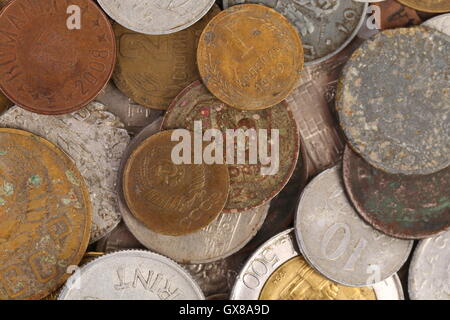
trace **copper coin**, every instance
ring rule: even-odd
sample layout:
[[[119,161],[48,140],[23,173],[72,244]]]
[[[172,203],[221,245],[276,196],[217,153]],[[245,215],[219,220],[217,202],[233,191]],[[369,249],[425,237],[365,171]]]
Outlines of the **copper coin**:
[[[433,13],[437,13],[450,12],[450,1],[446,0],[396,0],[399,2],[407,6],[420,11]]]
[[[0,299],[38,299],[43,298],[61,286],[69,276],[67,272],[68,267],[79,263],[88,245],[92,215],[88,190],[81,175],[69,157],[54,145],[40,137],[24,131],[12,129],[0,129],[0,291]]]
[[[226,203],[229,190],[229,176],[227,166],[218,164],[209,165],[203,164],[174,164],[171,154],[174,147],[180,143],[170,140],[174,131],[165,131],[154,135],[147,139],[132,153],[125,166],[123,174],[123,189],[126,202],[133,215],[150,229],[155,232],[167,235],[178,236],[192,233],[205,227],[215,220],[222,211]]]
[[[118,44],[117,55],[117,65],[113,77],[116,86],[126,95],[139,104],[153,109],[166,110],[171,102],[187,85],[200,78],[198,71],[196,53],[199,39],[202,32],[210,20],[221,11],[216,4],[207,15],[189,28],[179,32],[165,35],[146,35],[129,30],[118,24],[114,24],[114,30]]]
[[[167,112],[162,125],[162,129],[169,129],[184,128],[190,130],[194,130],[194,121],[201,121],[203,129],[219,129],[224,136],[229,128],[234,130],[241,129],[245,130],[254,129],[257,133],[261,129],[266,129],[269,136],[272,129],[279,130],[279,170],[273,175],[261,175],[263,164],[259,161],[255,164],[250,164],[247,145],[246,153],[246,162],[238,165],[236,160],[233,164],[228,164],[230,175],[230,194],[224,212],[240,212],[261,206],[269,201],[279,193],[291,178],[299,156],[299,138],[296,124],[288,105],[284,102],[268,109],[251,111],[239,110],[228,106],[213,96],[201,82],[197,81],[185,89],[173,102]],[[234,142],[236,147],[236,138]]]
[[[420,25],[422,21],[417,12],[413,9],[405,6],[401,4],[395,0],[388,0],[377,3],[374,3],[374,5],[379,7],[381,15],[380,18],[379,26],[382,30],[395,28],[404,27],[415,25]]]
[[[1,91],[0,93],[0,114],[7,110],[9,108],[14,105]],[[0,0],[0,8],[2,8],[10,2],[12,0]]]
[[[432,175],[412,176],[388,174],[371,166],[348,147],[345,152],[343,170],[346,189],[354,205],[361,216],[371,225],[384,233],[394,237],[409,239],[418,239],[427,238],[450,228],[450,167]]]
[[[273,9],[260,5],[246,4],[232,7],[222,12],[213,19],[205,29],[200,39],[197,57],[200,74],[206,86],[220,100],[233,107],[244,110],[256,110],[263,109],[276,105],[285,99],[294,88],[298,81],[304,62],[302,43],[296,30],[287,19]]]
[[[3,31],[0,36],[1,53],[0,66],[0,88],[6,96],[19,106],[30,111],[43,114],[64,114],[80,109],[94,99],[105,85],[112,74],[115,61],[115,41],[111,26],[106,17],[92,0],[74,0],[69,3],[65,1],[41,0],[36,1],[16,0],[7,5],[0,14],[0,29]],[[69,5],[79,6],[81,20],[80,29],[69,29],[71,15],[67,13]]]

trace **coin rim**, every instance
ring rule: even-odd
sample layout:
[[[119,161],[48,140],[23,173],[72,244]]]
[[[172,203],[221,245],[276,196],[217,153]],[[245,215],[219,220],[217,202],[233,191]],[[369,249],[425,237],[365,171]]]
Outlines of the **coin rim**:
[[[444,2],[444,7],[432,8],[425,6],[419,6],[421,5],[415,2],[411,2],[407,0],[396,0],[400,3],[405,6],[413,9],[419,11],[430,13],[445,13],[450,12],[450,4],[446,5]]]

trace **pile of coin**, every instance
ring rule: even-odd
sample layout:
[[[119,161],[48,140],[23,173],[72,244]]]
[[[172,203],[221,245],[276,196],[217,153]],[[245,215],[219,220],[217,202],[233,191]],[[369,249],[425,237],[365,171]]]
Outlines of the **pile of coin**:
[[[0,91],[0,177],[0,299],[115,300],[119,299],[200,300],[204,299],[263,300],[363,300],[450,299],[450,83],[450,13],[448,1],[384,0],[373,4],[362,0],[220,0],[125,0],[34,0],[0,0]]]

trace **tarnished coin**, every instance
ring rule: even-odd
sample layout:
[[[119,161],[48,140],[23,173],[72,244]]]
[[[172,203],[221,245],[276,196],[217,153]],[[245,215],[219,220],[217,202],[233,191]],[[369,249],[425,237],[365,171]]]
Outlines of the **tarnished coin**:
[[[117,173],[123,153],[130,139],[129,135],[118,118],[106,110],[105,106],[97,102],[92,102],[86,107],[71,114],[55,116],[39,115],[14,106],[0,117],[0,126],[10,127],[29,131],[44,137],[58,146],[72,158],[83,176],[88,186],[93,207],[93,219],[90,242],[93,243],[111,231],[121,220],[120,211],[118,205],[116,185],[117,181]]]
[[[395,0],[387,0],[375,4],[380,10],[379,21],[374,23],[382,30],[391,29],[395,28],[404,27],[421,24],[422,21],[417,12],[413,9],[405,6],[401,4]]]
[[[0,299],[42,299],[61,286],[68,277],[67,270],[71,265],[78,265],[88,245],[92,211],[87,188],[81,175],[75,165],[66,154],[48,141],[25,131],[10,129],[0,129],[0,288]]]
[[[407,6],[419,11],[435,13],[446,12],[450,12],[450,2],[447,0],[396,0],[399,2]]]
[[[450,103],[450,90],[448,76],[450,69],[448,54],[450,50],[450,38],[440,32],[422,27],[412,27],[385,31],[368,40],[356,51],[345,67],[338,87],[337,106],[341,125],[353,149],[372,165],[384,171],[395,174],[429,174],[442,170],[450,165]]]
[[[336,54],[347,46],[356,35],[364,20],[365,14],[367,9],[368,3],[359,3],[352,0],[334,0],[328,1],[306,0],[227,0],[223,0],[224,8],[239,4],[249,3],[260,4],[273,8],[285,16],[296,28],[301,37],[304,50],[305,64],[311,64],[320,63]]]
[[[241,270],[231,294],[231,300],[349,300],[404,300],[404,294],[397,274],[384,281],[365,288],[351,288],[340,285],[328,280],[311,268],[301,256],[297,247],[293,228],[279,234],[269,240],[256,250]]]
[[[423,25],[427,27],[430,27],[444,33],[449,36],[450,36],[450,14],[446,14],[444,15],[440,15],[431,19],[427,20]]]
[[[68,280],[58,298],[60,300],[204,300],[203,294],[198,286],[189,274],[179,265],[167,258],[147,251],[133,250],[128,250],[105,255],[85,265]]]
[[[421,241],[415,251],[413,259],[410,266],[408,286],[411,300],[450,300],[450,230],[437,236]]]
[[[386,173],[371,166],[348,147],[344,156],[343,169],[344,181],[347,192],[353,204],[361,216],[371,225],[384,233],[395,237],[407,239],[419,239],[429,237],[450,228],[450,167],[432,175],[418,176],[395,175]]]
[[[215,0],[173,0],[169,1],[153,0],[97,0],[100,5],[110,17],[123,26],[136,32],[153,35],[159,35],[168,34],[183,30],[194,24],[204,16],[214,4]]]
[[[65,114],[82,108],[95,98],[111,77],[115,62],[115,43],[113,31],[107,18],[93,1],[85,0],[62,1],[42,0],[31,2],[24,0],[15,0],[8,4],[0,13],[0,29],[4,31],[0,36],[1,53],[0,66],[0,88],[6,96],[19,106],[33,112],[44,114]],[[73,13],[80,9],[80,19],[79,23],[67,13]]]
[[[0,93],[0,114],[1,114],[6,110],[14,105],[1,91]],[[0,0],[0,9],[2,8],[10,2],[12,0]]]
[[[307,261],[317,270],[328,278],[343,285],[359,287],[383,281],[400,270],[411,252],[413,241],[402,240],[386,236],[365,223],[358,215],[347,198],[342,180],[340,167],[336,167],[325,171],[314,179],[304,190],[300,199],[295,224],[297,239],[301,252]]]
[[[200,39],[197,57],[200,74],[204,83],[213,94],[222,101],[235,108],[246,110],[260,110],[276,105],[285,99],[294,88],[298,81],[303,65],[303,49],[299,35],[288,20],[274,10],[260,5],[249,4],[232,7],[222,12],[213,19],[204,30]]]
[[[168,35],[145,35],[131,31],[118,24],[113,25],[118,45],[117,58],[117,66],[113,75],[114,82],[121,91],[136,102],[142,105],[153,109],[166,110],[173,99],[187,86],[192,82],[201,79],[198,71],[196,54],[200,36],[209,21],[221,11],[216,4],[205,17],[187,29]]]
[[[230,194],[224,212],[239,212],[260,206],[268,202],[279,193],[290,179],[295,168],[299,154],[299,138],[296,123],[288,106],[285,102],[264,110],[245,111],[229,107],[213,96],[202,83],[198,81],[190,85],[173,101],[166,114],[162,126],[164,130],[182,128],[194,131],[196,121],[201,122],[203,130],[212,129],[218,129],[225,138],[226,145],[227,130],[236,130],[241,129],[248,133],[245,149],[246,154],[245,163],[239,164],[235,158],[232,164],[227,161],[230,174]],[[272,159],[270,164],[263,164],[259,156],[255,164],[251,164],[249,155],[252,141],[258,143],[259,153],[261,153],[264,143],[270,151]],[[268,140],[264,141],[260,136],[261,130],[266,130]],[[234,147],[232,151],[237,154],[239,139],[234,139]],[[256,141],[250,136],[250,130],[255,131]],[[269,174],[262,174],[262,167],[269,169]],[[225,150],[226,158],[229,159],[229,150]],[[280,155],[275,155],[277,147]],[[278,132],[276,136],[274,130]]]

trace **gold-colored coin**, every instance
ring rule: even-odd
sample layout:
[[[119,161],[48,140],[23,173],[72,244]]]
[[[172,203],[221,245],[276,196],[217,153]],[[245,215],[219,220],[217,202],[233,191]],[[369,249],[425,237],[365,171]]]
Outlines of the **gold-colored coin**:
[[[450,12],[450,1],[448,0],[396,0],[399,2],[404,5],[419,11],[434,13],[437,13]]]
[[[92,213],[88,190],[81,175],[70,158],[54,145],[42,138],[25,131],[10,129],[0,129],[0,299],[41,299],[60,287],[70,275],[66,272],[69,267],[78,265],[87,247],[89,241]]]
[[[116,23],[113,28],[116,36],[117,44],[117,63],[113,78],[116,85],[122,92],[137,103],[153,109],[166,110],[173,99],[188,85],[194,81],[200,79],[197,66],[196,53],[200,36],[207,23],[220,12],[220,8],[215,4],[208,14],[199,21],[187,29],[172,34],[162,35],[146,35],[129,30]]]
[[[172,152],[179,142],[171,141],[173,131],[163,131],[147,139],[132,153],[125,166],[123,174],[123,189],[126,202],[133,215],[153,231],[162,234],[175,236],[193,233],[209,225],[224,209],[228,196],[230,181],[227,165],[219,164],[194,164],[194,147],[191,148],[190,160],[192,164],[175,164],[172,158]],[[186,152],[173,152],[177,154]]]
[[[297,256],[286,262],[273,273],[267,281],[262,290],[260,296],[260,300],[376,300],[375,290],[371,288],[360,288],[348,287],[337,284],[327,279],[310,267],[303,257]]]
[[[274,10],[265,6],[253,4],[246,4],[231,7],[213,18],[204,31],[200,39],[197,57],[200,74],[205,85],[216,97],[230,106],[243,110],[260,110],[276,105],[286,98],[298,82],[304,62],[303,50],[300,38],[296,30],[285,17]]]

